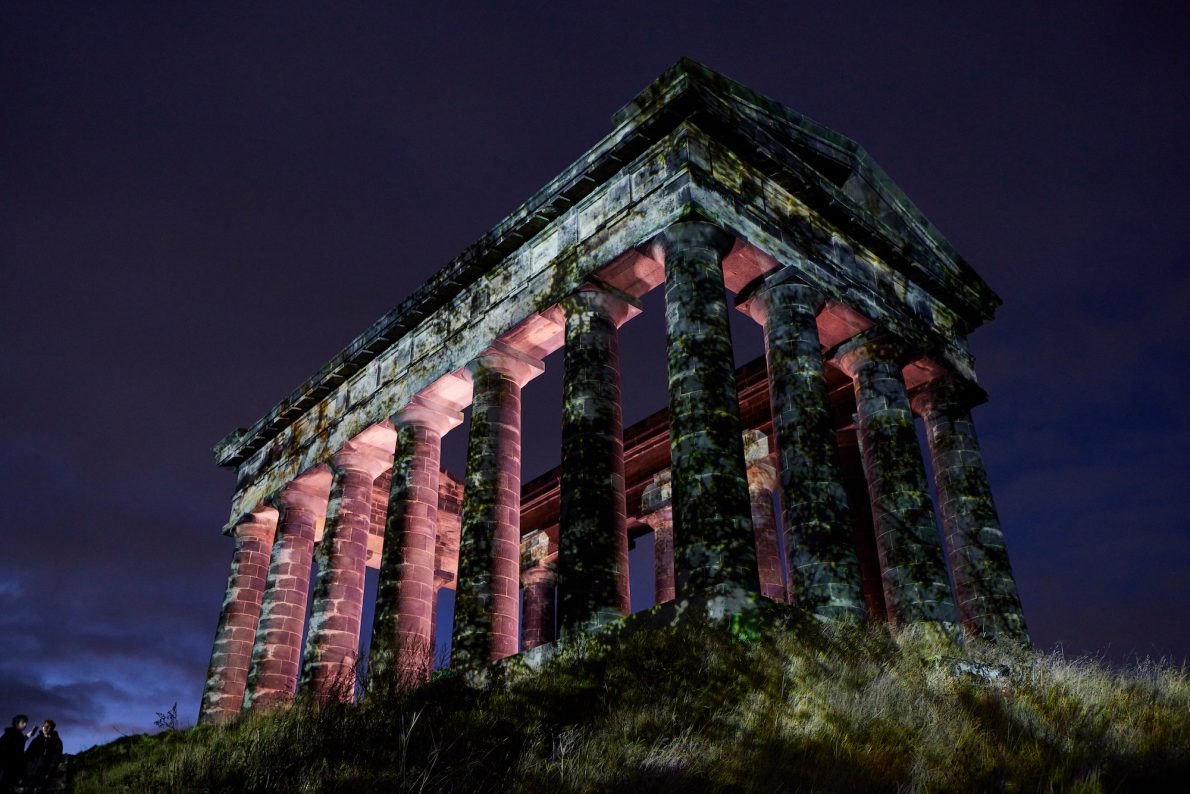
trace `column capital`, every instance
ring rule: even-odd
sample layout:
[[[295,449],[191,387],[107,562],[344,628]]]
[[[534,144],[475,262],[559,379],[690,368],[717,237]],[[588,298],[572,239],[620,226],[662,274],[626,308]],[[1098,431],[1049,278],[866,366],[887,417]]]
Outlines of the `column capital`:
[[[849,376],[854,378],[857,372],[873,361],[888,361],[894,363],[899,369],[907,363],[911,353],[907,345],[882,329],[875,327],[858,334],[843,342],[827,353],[825,358],[841,369]]]
[[[540,561],[530,566],[522,568],[521,575],[521,583],[524,586],[541,585],[554,585],[557,581],[557,572],[554,564],[543,561]]]
[[[641,510],[642,520],[648,523],[647,516],[672,505],[672,485],[670,469],[664,469],[654,474],[653,481],[644,490],[642,494]]]
[[[331,467],[336,476],[346,471],[357,471],[365,474],[373,480],[391,466],[391,456],[384,456],[383,451],[369,445],[349,442],[332,457]]]
[[[265,504],[253,511],[236,524],[232,534],[236,539],[249,538],[271,541],[275,533],[280,512],[274,507]]]
[[[648,244],[651,258],[664,263],[667,256],[686,249],[698,248],[712,250],[720,260],[731,251],[734,244],[734,237],[718,226],[704,221],[680,221],[669,226]]]
[[[913,389],[909,395],[912,408],[917,415],[924,416],[932,410],[941,409],[957,409],[967,411],[987,401],[987,395],[981,387],[959,376],[952,374],[946,374],[921,384]]]
[[[795,269],[787,267],[763,274],[747,284],[736,296],[735,307],[761,325],[765,325],[774,300],[784,300],[794,302],[804,306],[816,316],[821,313],[826,304],[826,298],[819,290],[803,282]]]
[[[274,507],[288,509],[306,509],[318,516],[325,513],[328,501],[332,474],[328,466],[319,466],[314,469],[296,478],[269,499],[269,503]]]
[[[410,425],[423,427],[435,431],[441,436],[462,423],[463,415],[460,411],[421,395],[416,395],[409,403],[392,416],[391,421],[395,427]]]
[[[544,372],[544,363],[527,355],[504,343],[496,341],[486,350],[466,365],[466,370],[473,378],[477,369],[481,367],[497,371],[516,383],[520,387]]]
[[[640,313],[639,302],[622,293],[616,294],[600,285],[588,284],[564,298],[558,304],[567,318],[578,312],[591,311],[599,312],[606,317],[618,328],[628,320]]]

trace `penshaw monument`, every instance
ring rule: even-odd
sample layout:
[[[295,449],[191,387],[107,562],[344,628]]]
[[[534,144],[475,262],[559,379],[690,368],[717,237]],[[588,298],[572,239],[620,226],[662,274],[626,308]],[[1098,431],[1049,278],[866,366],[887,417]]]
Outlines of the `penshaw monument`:
[[[966,337],[991,317],[1000,300],[858,144],[685,58],[614,115],[612,132],[348,346],[250,428],[232,433],[215,447],[216,461],[238,475],[226,532],[236,543],[199,717],[204,723],[291,700],[299,689],[320,696],[352,697],[338,682],[354,668],[363,630],[371,633],[368,680],[417,683],[432,673],[437,598],[442,588],[455,590],[451,665],[468,670],[615,623],[629,611],[629,537],[654,532],[656,608],[724,620],[762,609],[800,610],[820,618],[935,624],[950,633],[1027,643],[1026,626],[972,421],[972,408],[983,401]],[[669,408],[625,429],[621,415],[618,329],[640,313],[642,295],[664,289]],[[557,349],[564,350],[561,466],[527,484],[520,479],[521,391]],[[734,307],[763,327],[766,356],[737,370],[727,321]],[[471,408],[466,471],[460,479],[440,468],[441,441]],[[361,626],[367,567],[379,570],[373,626]],[[924,424],[928,453],[918,443],[916,417]],[[926,456],[933,471],[936,499],[930,495]]]

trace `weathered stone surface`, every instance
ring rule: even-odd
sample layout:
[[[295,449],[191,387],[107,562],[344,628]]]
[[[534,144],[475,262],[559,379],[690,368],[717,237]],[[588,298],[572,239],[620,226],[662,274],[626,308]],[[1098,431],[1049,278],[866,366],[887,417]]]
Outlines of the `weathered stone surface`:
[[[654,532],[655,603],[660,604],[675,600],[676,590],[674,564],[672,493],[671,471],[666,469],[656,475],[652,484],[643,492],[642,499],[641,518]]]
[[[279,511],[279,523],[272,551],[260,617],[243,704],[246,709],[264,708],[287,702],[293,698],[297,688],[302,635],[305,625],[316,525],[325,516],[331,480],[330,471],[320,470],[291,483],[275,501]]]
[[[522,384],[542,370],[540,363],[530,364],[508,353],[492,353],[479,357],[471,367],[474,389],[459,554],[459,575],[455,607],[452,667],[471,668],[515,654],[519,646],[520,504],[520,393]]]
[[[949,631],[958,630],[958,615],[950,590],[945,561],[908,397],[901,372],[904,355],[902,347],[880,332],[865,332],[837,348],[834,360],[854,379],[859,433],[882,569],[886,601],[890,618],[895,624],[930,622],[942,624]]]
[[[741,299],[741,305],[764,329],[773,428],[779,459],[778,469],[793,602],[811,613],[830,618],[858,618],[865,614],[862,584],[846,497],[838,464],[837,446],[826,387],[816,319],[825,302],[817,292],[790,278],[790,271],[780,271],[757,282]]]
[[[392,418],[397,435],[390,481],[390,490],[369,657],[369,686],[411,686],[428,680],[434,665],[433,631],[437,589],[435,580],[440,486],[441,435],[462,420],[456,413],[415,404]]]
[[[965,630],[988,639],[1003,639],[1027,644],[1029,640],[1019,595],[1011,567],[971,414],[971,406],[982,397],[976,390],[949,378],[927,383],[914,394],[913,405],[925,423],[959,614]]]
[[[562,300],[565,323],[559,541],[560,619],[563,633],[586,630],[615,622],[629,611],[628,557],[619,361],[618,326],[626,319],[630,306],[599,288],[586,288]]]
[[[200,724],[226,720],[241,710],[255,640],[271,553],[277,525],[278,513],[275,508],[263,508],[237,525],[235,532],[236,546],[218,626],[198,720]]]
[[[732,350],[721,261],[733,242],[721,229],[706,223],[681,223],[670,226],[658,240],[666,269],[665,283],[675,562],[678,598],[682,600],[705,600],[711,613],[736,613],[747,610],[758,594],[755,553]]]
[[[303,661],[300,688],[322,699],[333,696],[350,702],[354,695],[371,518],[371,504],[374,480],[388,465],[387,456],[380,449],[370,453],[362,443],[345,447],[333,460],[334,473],[323,536],[313,552],[318,569]]]

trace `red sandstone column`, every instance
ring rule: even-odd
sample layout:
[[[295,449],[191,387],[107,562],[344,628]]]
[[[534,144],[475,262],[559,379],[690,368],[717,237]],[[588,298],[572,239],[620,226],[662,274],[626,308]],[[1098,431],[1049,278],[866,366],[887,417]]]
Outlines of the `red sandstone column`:
[[[316,524],[325,513],[329,494],[330,472],[321,468],[292,482],[272,501],[280,510],[279,526],[273,547],[261,612],[244,699],[244,709],[259,709],[287,702],[296,694],[302,638],[306,615]]]
[[[758,575],[761,593],[765,597],[783,602],[787,600],[773,501],[773,492],[776,482],[775,466],[766,459],[754,461],[749,459],[748,480],[758,565]],[[767,454],[767,442],[763,448]],[[746,457],[748,448],[746,439]]]
[[[263,507],[251,514],[234,527],[236,545],[216,636],[198,721],[202,724],[227,720],[241,710],[261,608],[271,550],[277,526],[278,512],[273,507]]]
[[[350,442],[332,459],[334,476],[323,537],[315,549],[318,572],[302,669],[301,690],[322,699],[333,696],[348,702],[354,699],[356,658],[358,653],[368,541],[371,525],[371,506],[374,480],[389,465],[383,451],[361,442]]]
[[[555,641],[556,586],[557,578],[554,566],[542,560],[522,570],[521,576],[524,587],[524,599],[522,621],[522,650],[528,650]]]
[[[515,654],[519,645],[520,556],[521,386],[543,370],[541,363],[499,344],[468,365],[474,383],[466,481],[463,505],[452,665],[459,668],[471,668]]]
[[[428,681],[434,667],[435,563],[440,476],[441,436],[463,421],[460,413],[418,398],[392,418],[397,435],[370,655],[370,680],[380,686],[415,686]]]
[[[641,519],[654,530],[655,602],[659,604],[674,600],[676,595],[673,536],[673,514],[672,510],[670,470],[666,469],[654,476],[653,483],[646,488],[642,496]]]

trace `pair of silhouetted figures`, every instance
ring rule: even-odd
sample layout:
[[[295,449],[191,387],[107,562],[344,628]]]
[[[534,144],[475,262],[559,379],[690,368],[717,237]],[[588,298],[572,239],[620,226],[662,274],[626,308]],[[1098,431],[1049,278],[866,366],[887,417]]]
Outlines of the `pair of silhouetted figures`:
[[[62,760],[63,745],[52,720],[46,720],[39,729],[27,731],[28,719],[25,715],[17,715],[0,738],[0,792],[41,792]],[[25,742],[31,738],[27,747]]]

